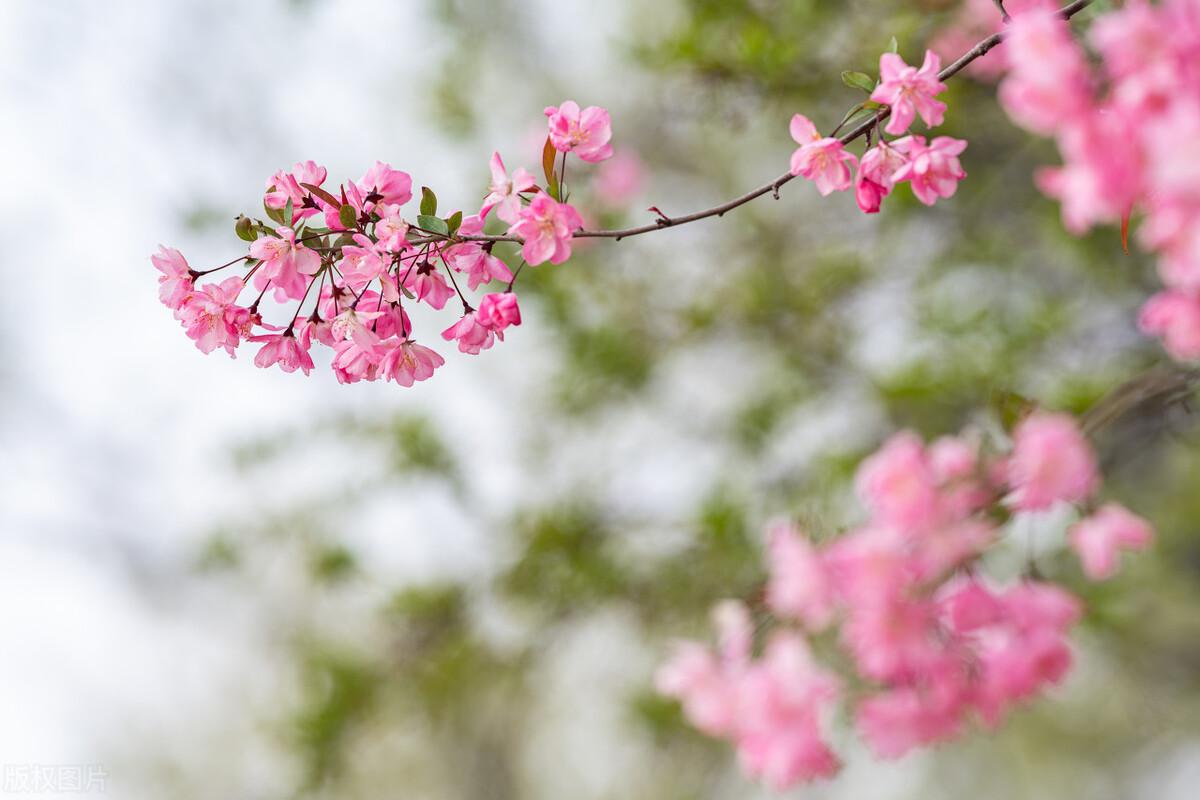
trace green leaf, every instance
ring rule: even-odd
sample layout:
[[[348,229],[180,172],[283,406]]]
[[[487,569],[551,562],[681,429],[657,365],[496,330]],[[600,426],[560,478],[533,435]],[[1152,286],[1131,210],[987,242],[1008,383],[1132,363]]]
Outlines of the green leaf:
[[[436,215],[437,205],[437,199],[435,193],[428,187],[422,187],[421,191],[422,195],[420,206],[420,214],[426,216],[432,216]]]
[[[294,205],[293,201],[290,197],[287,201],[284,211],[284,216],[285,222],[283,223],[289,227],[293,226],[294,218]]]
[[[452,235],[458,231],[463,219],[463,214],[461,210],[457,211],[446,220],[449,234]]]
[[[543,148],[542,163],[547,183],[547,189],[550,196],[556,200],[560,200],[558,185],[555,174],[554,165],[557,153],[549,136],[548,135]]]
[[[235,224],[235,231],[238,237],[243,240],[249,242],[253,242],[258,238],[251,219],[239,214]]]
[[[286,224],[283,211],[282,209],[274,209],[267,207],[264,202],[264,209],[267,216],[273,221],[280,225]]]
[[[898,53],[898,43],[896,37],[892,36],[890,40],[889,47],[889,52],[894,54]]]
[[[345,204],[340,207],[339,212],[339,220],[345,228],[352,228],[356,227],[357,219],[357,213],[355,208],[349,204]]]
[[[447,223],[443,220],[435,216],[420,214],[417,219],[417,226],[425,231],[436,234],[449,236],[449,229]]]
[[[843,71],[841,75],[843,83],[852,88],[860,89],[868,93],[873,92],[875,85],[875,81],[869,76],[862,72],[850,71]]]

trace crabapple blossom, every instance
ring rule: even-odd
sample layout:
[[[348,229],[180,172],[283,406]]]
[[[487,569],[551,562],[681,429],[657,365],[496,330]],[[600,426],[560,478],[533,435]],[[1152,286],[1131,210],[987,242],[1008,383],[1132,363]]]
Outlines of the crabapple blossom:
[[[1095,454],[1070,415],[1037,412],[1023,420],[1015,429],[1013,453],[1007,464],[1008,479],[1014,490],[1010,501],[1017,509],[1031,511],[1047,509],[1058,502],[1079,502],[1085,500],[1097,487],[1099,479]]]
[[[488,294],[482,299],[477,313],[477,317],[482,325],[498,333],[510,326],[518,326],[521,322],[521,316],[516,295],[510,292]]]
[[[947,137],[936,137],[928,144],[923,136],[911,135],[893,142],[892,146],[907,158],[907,162],[892,175],[895,182],[909,182],[918,200],[928,206],[932,206],[938,198],[949,198],[956,193],[958,181],[966,177],[958,157],[968,146],[965,141]]]
[[[549,137],[554,148],[563,153],[574,153],[585,162],[595,163],[610,158],[613,153],[611,138],[611,121],[608,111],[601,107],[589,106],[581,111],[577,103],[568,100],[557,106],[547,106],[543,112],[548,119]]]
[[[520,193],[532,190],[536,185],[532,176],[522,168],[517,168],[510,178],[499,153],[494,152],[490,164],[492,179],[489,193],[484,200],[484,204],[479,213],[479,218],[485,219],[490,211],[494,209],[498,218],[509,224],[516,222],[521,208]]]
[[[176,311],[176,316],[182,323],[189,338],[193,339],[201,352],[210,353],[218,347],[223,347],[231,357],[235,357],[235,351],[240,342],[252,313],[247,309],[235,304],[244,286],[244,281],[238,277],[230,277],[219,283],[205,285],[192,292]]]
[[[494,330],[482,322],[475,311],[465,313],[459,321],[442,332],[442,337],[447,341],[457,341],[459,351],[470,354],[477,354],[483,350],[488,349],[494,344],[495,339],[503,340],[503,332]]]
[[[791,158],[791,175],[800,175],[814,182],[821,196],[826,196],[835,191],[844,191],[851,187],[851,169],[856,163],[856,157],[845,150],[844,144],[838,139],[831,137],[821,137],[815,125],[806,117],[795,113],[790,124],[791,137],[802,146],[795,150]]]
[[[1079,558],[1085,573],[1091,580],[1104,580],[1115,574],[1119,567],[1119,550],[1142,550],[1149,546],[1153,539],[1153,531],[1149,523],[1116,503],[1110,503],[1101,507],[1096,513],[1074,525],[1069,534],[1069,541]]]
[[[283,210],[290,200],[293,204],[295,219],[301,220],[318,213],[319,209],[316,205],[305,206],[304,201],[309,192],[301,184],[320,186],[325,182],[328,173],[325,167],[317,165],[313,160],[296,163],[290,173],[282,170],[267,180],[267,191],[264,197],[264,204],[268,209]]]
[[[160,246],[158,253],[151,256],[152,265],[161,273],[159,280],[159,296],[162,303],[172,310],[180,308],[194,290],[194,280],[193,273],[183,255],[177,249]]]
[[[289,227],[283,226],[276,229],[276,237],[264,236],[250,244],[250,256],[262,262],[254,275],[254,286],[261,291],[266,290],[269,283],[277,300],[301,299],[308,284],[308,278],[316,273],[320,264],[320,256],[314,251],[297,242],[295,231]]]
[[[411,387],[415,382],[425,380],[432,376],[435,370],[445,363],[443,358],[433,350],[410,340],[391,339],[380,346],[385,350],[379,362],[379,373],[387,380],[391,380],[405,387]]]
[[[940,58],[931,50],[927,50],[922,65],[919,69],[906,64],[897,53],[884,53],[880,60],[880,82],[871,95],[871,100],[891,107],[891,114],[885,129],[890,135],[905,134],[918,114],[928,127],[935,127],[942,123],[947,106],[934,98],[947,88],[938,78],[941,67]]]
[[[521,212],[518,221],[509,229],[509,233],[523,238],[522,256],[532,267],[548,261],[553,264],[559,264],[570,258],[572,234],[582,226],[582,219],[574,207],[566,203],[561,203],[544,193],[539,192]]]
[[[870,148],[861,156],[856,182],[856,199],[861,210],[867,213],[877,213],[884,198],[890,194],[895,184],[895,174],[909,161],[905,154],[881,140],[878,145]]]
[[[1200,360],[1200,297],[1177,291],[1164,291],[1153,295],[1142,308],[1138,320],[1139,327],[1146,334],[1159,336],[1169,354],[1179,360]]]
[[[281,333],[248,337],[253,341],[264,343],[255,357],[254,362],[257,367],[265,368],[278,364],[284,372],[290,373],[299,369],[307,376],[315,366],[308,351],[307,341],[298,340],[293,331],[289,330]]]

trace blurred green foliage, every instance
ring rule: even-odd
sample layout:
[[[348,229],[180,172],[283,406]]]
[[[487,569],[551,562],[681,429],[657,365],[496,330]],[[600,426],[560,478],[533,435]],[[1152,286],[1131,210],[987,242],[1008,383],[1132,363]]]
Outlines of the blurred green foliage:
[[[284,617],[284,649],[299,677],[295,707],[280,716],[305,777],[300,793],[354,798],[410,786],[411,795],[466,798],[541,796],[524,766],[554,656],[590,621],[619,613],[652,664],[672,635],[707,636],[707,609],[721,597],[757,598],[761,583],[761,526],[771,514],[795,514],[819,537],[832,536],[855,515],[848,487],[856,463],[888,432],[904,425],[933,436],[973,423],[998,427],[1031,402],[1083,412],[1120,382],[1162,358],[1132,331],[1133,309],[1152,283],[1150,263],[1123,254],[1113,231],[1074,240],[1062,231],[1055,208],[1033,190],[1030,174],[1055,155],[1005,121],[990,85],[955,79],[945,133],[971,141],[964,161],[971,176],[954,199],[927,210],[899,191],[879,217],[864,221],[846,198],[819,203],[798,183],[691,234],[676,233],[584,248],[568,266],[525,271],[520,286],[556,354],[553,373],[522,411],[534,424],[523,441],[525,495],[499,516],[472,491],[472,466],[446,432],[424,417],[334,418],[317,428],[326,445],[379,454],[377,469],[332,483],[278,513],[215,533],[200,562],[254,576],[290,552],[308,604]],[[1067,557],[1042,564],[1083,594],[1091,610],[1080,642],[1088,667],[1078,687],[1018,715],[1005,730],[938,751],[913,797],[1116,797],[1134,794],[1135,765],[1200,732],[1200,490],[1200,455],[1191,414],[1175,406],[1136,407],[1100,437],[1113,497],[1126,498],[1160,527],[1161,544],[1112,584],[1084,585]],[[614,111],[619,147],[639,151],[655,181],[655,202],[691,209],[716,186],[735,193],[779,173],[790,149],[785,120],[798,109],[830,128],[859,97],[837,77],[845,69],[870,72],[893,35],[909,60],[948,17],[953,1],[833,3],[816,0],[678,0],[667,14],[657,4],[629,2],[623,47],[641,76]],[[382,579],[340,528],[340,507],[371,494],[408,492],[443,483],[496,542],[486,573],[415,586]],[[684,426],[721,464],[691,513],[656,514],[623,505],[618,477],[590,469],[590,453],[577,453],[583,478],[556,490],[545,437],[637,413]],[[494,99],[472,95],[460,78],[504,51],[534,97],[561,92],[553,77],[530,68],[543,54],[529,6],[512,2],[441,0],[431,5],[447,40],[445,63],[430,67],[436,84],[431,111],[449,134],[468,139]],[[619,774],[620,797],[752,796],[754,789],[735,777],[729,752],[684,727],[677,708],[649,692],[648,665],[631,661],[625,735],[642,743],[643,772]],[[729,402],[707,416],[661,405],[664,382],[695,361],[714,371]],[[314,434],[282,430],[245,445],[233,455],[238,469],[264,469],[297,459]],[[786,458],[804,425],[826,437],[796,464]],[[408,731],[418,738],[370,761],[371,746]],[[856,414],[848,429],[819,421]]]

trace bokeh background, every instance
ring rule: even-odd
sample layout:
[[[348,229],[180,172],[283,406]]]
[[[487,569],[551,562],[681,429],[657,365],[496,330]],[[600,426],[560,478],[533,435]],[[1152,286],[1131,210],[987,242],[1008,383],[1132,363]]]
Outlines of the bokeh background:
[[[824,538],[857,518],[848,480],[858,460],[898,426],[931,435],[998,423],[1025,401],[1080,412],[1163,357],[1132,328],[1137,305],[1154,284],[1151,264],[1123,253],[1112,230],[1072,240],[1029,178],[1054,150],[1018,131],[997,111],[990,84],[952,81],[945,133],[970,139],[960,195],[927,210],[902,189],[876,218],[859,215],[849,194],[822,200],[800,181],[720,220],[625,241],[582,244],[568,265],[526,270],[519,284],[525,323],[481,358],[452,355],[435,379],[415,387],[340,385],[322,368],[309,379],[197,352],[158,301],[149,255],[159,243],[180,247],[195,266],[223,263],[239,251],[232,218],[256,210],[265,177],[301,159],[317,159],[340,182],[382,158],[436,189],[445,208],[477,208],[492,148],[534,169],[544,129],[541,107],[569,98],[610,108],[627,180],[576,170],[578,203],[599,223],[644,222],[650,203],[672,214],[721,201],[783,172],[792,148],[786,120],[800,109],[828,130],[859,97],[837,79],[843,69],[870,71],[893,35],[910,61],[954,19],[959,3],[796,0],[113,0],[0,1],[0,210],[8,227],[0,268],[0,765],[103,764],[106,796],[124,798],[752,798],[768,794],[740,776],[728,750],[686,729],[675,706],[650,692],[650,676],[672,635],[706,635],[706,609],[723,597],[753,597],[761,581],[762,522],[789,514]],[[841,721],[837,738],[850,766],[838,780],[794,793],[819,798],[1195,798],[1200,784],[1200,478],[1195,420],[1185,404],[1137,405],[1099,437],[1112,495],[1157,523],[1161,542],[1109,585],[1086,586],[1061,551],[1063,518],[1036,519],[1012,533],[1024,553],[1086,597],[1090,613],[1077,638],[1080,664],[1067,684],[998,731],[887,764],[871,760]],[[415,318],[431,342],[442,319]]]

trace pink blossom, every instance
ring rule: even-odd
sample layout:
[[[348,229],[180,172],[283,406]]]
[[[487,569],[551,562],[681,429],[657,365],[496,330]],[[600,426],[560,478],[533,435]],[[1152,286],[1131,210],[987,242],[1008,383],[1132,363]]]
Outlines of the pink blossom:
[[[370,211],[374,209],[376,204],[382,204],[402,206],[412,198],[412,181],[408,173],[394,169],[387,163],[377,161],[355,185],[364,200],[361,210]],[[377,194],[379,198],[373,201],[369,198]]]
[[[299,162],[294,165],[291,172],[280,171],[267,180],[264,203],[267,208],[281,210],[285,208],[289,200],[293,203],[293,215],[295,220],[302,220],[319,212],[316,206],[304,207],[304,200],[311,193],[300,184],[305,183],[320,187],[328,177],[326,168],[318,165],[312,160],[304,162]]]
[[[966,664],[957,667],[961,674],[950,680],[940,679],[929,686],[899,686],[867,697],[858,707],[855,717],[856,726],[875,754],[882,758],[898,758],[914,748],[952,739],[960,735],[964,727],[963,717],[966,697]],[[953,671],[955,666],[947,664],[947,669]]]
[[[1060,145],[1067,161],[1061,168],[1044,168],[1038,171],[1035,181],[1044,194],[1061,201],[1063,224],[1070,231],[1078,235],[1097,223],[1118,221],[1130,208],[1139,192],[1140,158],[1127,145],[1135,134],[1128,119],[1119,114],[1098,114],[1078,121],[1059,133]]]
[[[1058,502],[1079,503],[1089,498],[1099,484],[1096,457],[1090,445],[1080,431],[1074,418],[1065,414],[1038,412],[1021,421],[1014,432],[1014,448],[1008,463],[1008,480],[1013,491],[1009,502],[1021,511],[1035,511],[1049,508]]]
[[[434,350],[407,339],[393,339],[383,344],[384,353],[379,364],[379,373],[386,380],[392,380],[405,387],[411,387],[415,382],[425,380],[432,376],[435,370],[445,363],[443,358]]]
[[[483,284],[496,280],[507,282],[513,280],[513,274],[502,260],[492,254],[491,246],[473,241],[452,246],[445,251],[446,263],[456,271],[466,273],[468,278],[468,288],[472,290]],[[465,236],[480,235],[483,231],[483,220],[478,214],[464,218],[459,230],[460,234]]]
[[[1010,70],[1000,88],[999,97],[1006,110],[1020,125],[1039,133],[1053,133],[1088,113],[1092,99],[1089,72],[1083,52],[1072,36],[1067,22],[1053,8],[1036,8],[1015,17],[1011,23],[1003,47]]]
[[[611,138],[611,121],[608,111],[601,107],[591,106],[581,110],[575,101],[565,101],[559,107],[547,106],[544,112],[548,119],[549,135],[552,145],[560,152],[573,152],[586,162],[595,163],[612,157],[613,149],[609,142]]]
[[[893,147],[907,157],[908,161],[893,174],[894,182],[908,181],[919,201],[928,206],[933,205],[939,197],[948,198],[955,194],[958,182],[967,176],[957,157],[966,149],[967,142],[949,137],[936,137],[930,144],[920,135],[911,135],[893,142]]]
[[[486,294],[481,300],[477,315],[480,324],[498,333],[510,326],[520,325],[521,317],[516,295],[510,292]]]
[[[856,200],[863,213],[877,213],[883,199],[891,192],[895,182],[894,176],[907,162],[907,156],[881,140],[879,144],[867,150],[861,158],[856,182]]]
[[[767,604],[778,614],[801,620],[809,629],[820,630],[827,626],[833,617],[836,597],[831,578],[819,554],[803,534],[787,523],[779,523],[771,527],[768,536],[770,578],[767,588]]]
[[[250,244],[249,254],[262,262],[254,276],[254,287],[262,292],[269,283],[277,300],[281,302],[291,299],[297,300],[303,297],[310,278],[320,270],[320,256],[314,251],[297,242],[295,231],[288,227],[278,227],[276,231],[277,237],[262,236]]]
[[[571,205],[558,202],[545,193],[538,193],[527,207],[521,211],[518,221],[509,228],[509,233],[524,238],[522,252],[524,259],[531,265],[538,265],[548,260],[553,264],[560,264],[571,256],[571,240],[575,231],[582,227],[582,218]]]
[[[459,350],[465,353],[476,355],[492,346],[496,338],[503,340],[503,333],[489,328],[480,321],[477,312],[472,311],[467,313],[457,322],[442,332],[442,337],[447,341],[457,341]]]
[[[265,342],[255,357],[254,362],[258,367],[265,368],[278,364],[283,371],[289,373],[299,369],[307,376],[314,365],[308,350],[307,340],[299,340],[290,330],[282,333],[249,337],[250,341]]]
[[[516,169],[512,176],[509,176],[499,153],[494,151],[490,164],[492,182],[489,188],[489,194],[485,197],[483,206],[478,216],[482,219],[494,208],[499,219],[510,224],[516,222],[521,208],[520,193],[533,189],[536,185],[533,177],[523,168]]]
[[[740,763],[747,774],[761,778],[777,792],[801,782],[830,777],[839,769],[839,761],[822,737],[822,720],[826,708],[838,698],[839,686],[835,678],[816,664],[804,640],[793,634],[777,633],[768,643],[762,659],[750,666],[740,680],[738,688],[739,714],[734,734]]]
[[[346,245],[342,247],[343,259],[338,263],[338,268],[346,285],[356,293],[360,292],[372,281],[383,275],[391,267],[391,254],[378,243],[363,234],[353,233],[354,245]]]
[[[1177,291],[1164,291],[1152,296],[1143,307],[1138,318],[1139,327],[1144,333],[1161,337],[1169,354],[1179,360],[1188,361],[1200,359],[1200,297]]]
[[[622,152],[603,164],[597,171],[594,183],[594,188],[597,199],[610,208],[622,208],[641,192],[644,181],[644,168],[640,159],[634,153]]]
[[[880,71],[881,81],[871,95],[871,100],[891,106],[891,114],[885,129],[889,134],[897,135],[907,132],[916,115],[920,116],[927,126],[934,127],[942,123],[947,106],[934,98],[947,88],[937,77],[941,67],[940,58],[931,50],[927,49],[921,69],[907,65],[901,57],[894,53],[884,53],[880,60]]]
[[[378,343],[366,347],[360,339],[350,338],[338,341],[334,346],[334,355],[331,365],[339,382],[344,384],[357,382],[363,380],[374,381],[377,377],[383,349]]]
[[[1148,522],[1132,513],[1119,504],[1110,503],[1101,507],[1097,512],[1073,526],[1069,535],[1070,544],[1079,557],[1085,573],[1092,580],[1104,580],[1115,574],[1118,568],[1120,550],[1142,550],[1149,546],[1153,539],[1153,530]]]
[[[939,494],[933,473],[929,466],[921,439],[911,432],[902,432],[892,436],[880,449],[861,464],[856,475],[856,487],[861,499],[881,520],[907,527],[918,527],[931,523],[938,513]]]
[[[230,277],[217,284],[209,284],[199,288],[188,297],[177,313],[189,338],[194,340],[198,349],[207,354],[219,347],[223,348],[233,358],[251,313],[235,303],[245,285],[240,277]]]
[[[425,302],[435,309],[441,310],[454,294],[453,289],[428,260],[420,263],[414,268],[408,270],[403,284],[416,298],[420,302]]]
[[[160,245],[158,253],[151,256],[152,265],[161,273],[159,277],[159,296],[162,303],[172,310],[178,310],[194,291],[194,282],[191,268],[179,250]]]
[[[801,114],[794,114],[790,124],[790,132],[793,139],[801,145],[791,156],[791,175],[800,175],[814,182],[820,194],[826,196],[835,191],[844,191],[851,187],[851,169],[856,163],[856,156],[846,151],[842,142],[834,137],[821,137],[814,124]]]
[[[382,204],[375,209],[380,215],[380,220],[375,224],[374,233],[380,247],[390,253],[401,253],[411,246],[406,238],[410,227],[401,215],[401,206]]]

